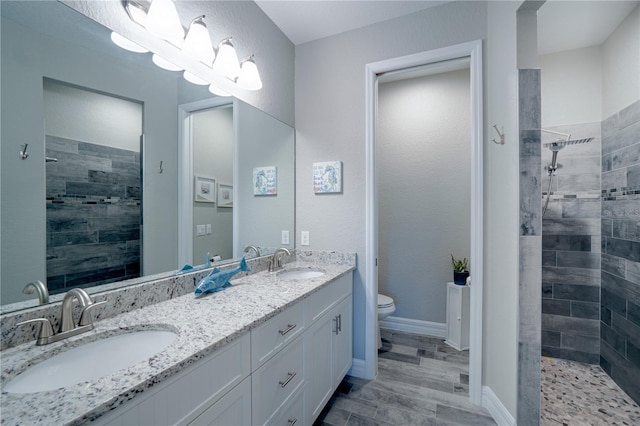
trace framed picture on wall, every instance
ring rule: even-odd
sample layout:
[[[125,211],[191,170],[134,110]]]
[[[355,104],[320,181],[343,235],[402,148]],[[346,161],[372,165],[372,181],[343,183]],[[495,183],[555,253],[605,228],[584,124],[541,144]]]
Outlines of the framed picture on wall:
[[[330,161],[328,162],[319,162],[313,163],[313,189],[315,194],[342,193],[342,161]]]
[[[265,166],[263,167],[255,167],[253,171],[254,195],[277,195],[277,170],[276,166]]]
[[[217,193],[217,207],[233,207],[233,185],[219,183]]]
[[[195,176],[194,201],[196,202],[211,203],[215,203],[216,197],[216,182],[215,178],[212,178],[200,176]]]

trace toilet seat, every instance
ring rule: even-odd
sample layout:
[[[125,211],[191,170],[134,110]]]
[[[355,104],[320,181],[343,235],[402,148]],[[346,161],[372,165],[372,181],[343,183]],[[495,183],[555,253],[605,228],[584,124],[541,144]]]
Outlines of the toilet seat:
[[[378,294],[378,298],[377,307],[380,308],[386,308],[390,307],[394,305],[394,303],[393,299],[387,296],[380,294]]]

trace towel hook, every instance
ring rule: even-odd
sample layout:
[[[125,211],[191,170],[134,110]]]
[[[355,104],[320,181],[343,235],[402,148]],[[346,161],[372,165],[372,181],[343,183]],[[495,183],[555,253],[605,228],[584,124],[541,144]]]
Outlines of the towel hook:
[[[497,141],[494,139],[492,139],[493,142],[500,145],[504,145],[505,142],[504,133],[503,133],[502,134],[500,130],[498,130],[497,125],[494,124],[493,126],[498,134],[500,140],[498,141]],[[504,128],[502,126],[502,132],[503,132],[504,132]]]
[[[157,171],[161,174],[162,174],[164,170],[163,169],[163,161],[160,161],[159,167],[159,171]]]
[[[29,154],[28,155],[27,150],[28,144],[26,143],[22,145],[22,149],[20,151],[20,157],[22,160],[26,160],[28,158]]]

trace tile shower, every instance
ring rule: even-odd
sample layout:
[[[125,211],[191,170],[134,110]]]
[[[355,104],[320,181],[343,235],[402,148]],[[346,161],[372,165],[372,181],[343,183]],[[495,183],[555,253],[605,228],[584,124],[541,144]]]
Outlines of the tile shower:
[[[58,160],[46,162],[47,282],[51,294],[63,292],[72,287],[85,287],[138,277],[140,272],[141,179],[140,154],[133,151],[50,136],[46,136],[46,156]]]
[[[600,365],[624,391],[636,401],[640,400],[640,102],[637,101],[601,122],[556,127],[549,129],[571,134],[575,137],[595,137],[588,144],[565,147],[558,155],[559,170],[551,188],[553,194],[542,223],[542,355]],[[547,192],[548,178],[543,171],[542,181],[543,203]],[[550,156],[543,148],[542,165],[546,165]]]

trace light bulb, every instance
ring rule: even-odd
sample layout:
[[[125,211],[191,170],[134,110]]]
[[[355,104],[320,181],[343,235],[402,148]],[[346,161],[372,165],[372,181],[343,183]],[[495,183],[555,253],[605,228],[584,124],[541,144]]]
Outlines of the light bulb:
[[[146,19],[145,28],[151,33],[156,36],[169,41],[174,41],[181,40],[184,36],[184,31],[178,14],[175,5],[172,0],[153,0],[149,8]]]
[[[219,43],[217,55],[212,67],[215,72],[233,80],[240,74],[240,68],[237,55],[230,38],[228,38],[223,40]]]
[[[148,50],[119,34],[115,32],[111,32],[111,38],[112,42],[118,46],[126,50],[137,53],[147,53]]]
[[[262,82],[256,65],[252,57],[252,56],[242,61],[241,66],[240,74],[237,80],[238,86],[244,89],[249,90],[260,90],[262,87]]]
[[[196,59],[208,65],[212,63],[215,57],[215,55],[208,30],[203,20],[205,16],[203,15],[194,19],[191,23],[182,48],[183,52]]]

